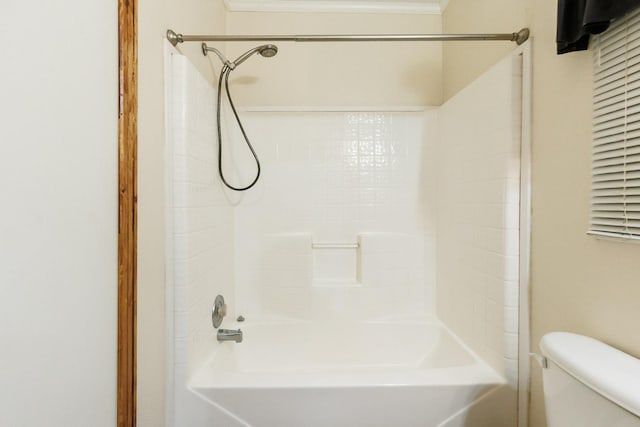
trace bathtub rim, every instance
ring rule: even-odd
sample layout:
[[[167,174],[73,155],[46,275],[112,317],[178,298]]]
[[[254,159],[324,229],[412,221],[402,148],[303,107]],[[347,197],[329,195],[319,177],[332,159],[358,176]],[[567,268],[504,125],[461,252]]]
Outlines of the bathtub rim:
[[[473,362],[467,365],[436,368],[422,368],[414,366],[398,370],[384,368],[350,372],[346,369],[333,372],[320,369],[316,372],[275,371],[257,372],[227,371],[216,369],[215,360],[221,351],[233,351],[228,348],[242,343],[228,343],[217,344],[201,365],[193,368],[193,373],[187,380],[186,387],[194,392],[207,388],[222,389],[228,388],[237,389],[272,389],[355,388],[390,387],[418,387],[444,385],[461,385],[480,384],[498,386],[509,384],[506,377],[498,372],[481,358],[450,329],[435,317],[392,317],[388,319],[375,319],[352,322],[360,324],[374,324],[379,323],[390,324],[417,323],[440,329],[445,333],[472,358]],[[274,318],[248,322],[233,322],[225,327],[236,328],[252,324],[267,325],[288,324],[286,323],[306,324],[319,323],[312,320]],[[210,380],[215,375],[222,381],[217,383]],[[283,377],[287,378],[289,382],[277,381]]]

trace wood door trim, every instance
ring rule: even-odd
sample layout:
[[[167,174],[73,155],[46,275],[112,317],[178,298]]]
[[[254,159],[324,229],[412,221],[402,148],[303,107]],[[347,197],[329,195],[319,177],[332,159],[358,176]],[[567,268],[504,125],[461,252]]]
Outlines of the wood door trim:
[[[118,173],[119,208],[118,219],[118,316],[117,373],[117,427],[136,427],[136,336],[137,266],[137,59],[137,0],[118,0],[119,91],[118,142],[119,162]]]

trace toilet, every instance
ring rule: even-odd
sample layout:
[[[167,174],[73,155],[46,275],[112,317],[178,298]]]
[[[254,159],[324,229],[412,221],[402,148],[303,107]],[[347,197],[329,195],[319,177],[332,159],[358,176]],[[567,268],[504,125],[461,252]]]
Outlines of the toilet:
[[[592,338],[567,332],[553,332],[545,335],[540,342],[542,354],[544,397],[548,427],[640,427],[640,360]]]

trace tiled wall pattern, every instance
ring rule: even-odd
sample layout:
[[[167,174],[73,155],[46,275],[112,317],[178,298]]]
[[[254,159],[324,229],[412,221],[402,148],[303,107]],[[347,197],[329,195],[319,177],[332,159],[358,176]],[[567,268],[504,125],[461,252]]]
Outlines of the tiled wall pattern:
[[[319,318],[377,318],[397,315],[417,315],[433,309],[434,300],[435,262],[432,256],[425,263],[425,253],[432,253],[435,245],[435,167],[424,166],[434,162],[436,113],[432,111],[393,112],[307,111],[246,111],[241,113],[245,127],[260,157],[263,166],[261,180],[254,189],[245,194],[235,208],[237,310],[248,318],[266,317]],[[239,171],[238,186],[250,181],[254,168],[250,155],[234,133],[234,158]],[[360,247],[322,248],[312,249],[312,243],[357,245]]]
[[[173,222],[173,274],[174,290],[173,297],[174,319],[174,361],[177,384],[184,384],[177,377],[191,374],[217,343],[211,323],[211,308],[217,293],[223,294],[229,303],[230,315],[233,316],[234,289],[233,228],[233,207],[228,201],[217,176],[217,153],[215,149],[215,91],[211,84],[205,80],[184,56],[172,55],[171,85],[168,95],[168,155],[173,160],[167,163],[172,167],[169,203]]]
[[[441,139],[438,151],[438,205],[437,278],[438,288],[437,311],[440,318],[499,372],[504,372],[512,385],[517,383],[518,332],[519,216],[521,97],[521,70],[519,57],[507,57],[441,107]]]

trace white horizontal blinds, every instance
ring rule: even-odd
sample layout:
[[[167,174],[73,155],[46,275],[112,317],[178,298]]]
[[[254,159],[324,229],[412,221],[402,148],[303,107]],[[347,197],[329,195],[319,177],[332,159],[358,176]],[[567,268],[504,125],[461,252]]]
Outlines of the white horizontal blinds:
[[[613,23],[610,29],[597,38],[594,53],[594,99],[592,177],[592,196],[590,234],[594,234],[635,239],[640,239],[640,8]]]

